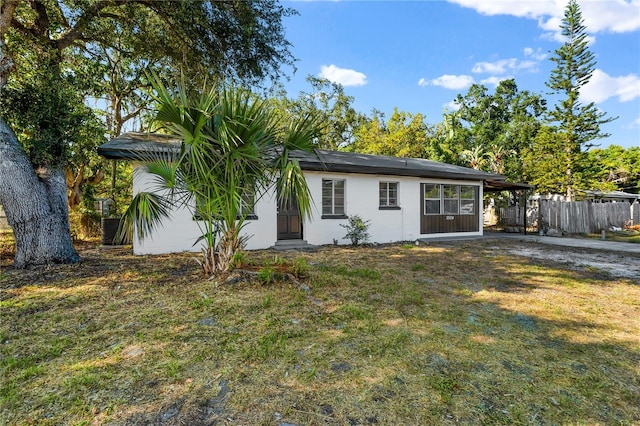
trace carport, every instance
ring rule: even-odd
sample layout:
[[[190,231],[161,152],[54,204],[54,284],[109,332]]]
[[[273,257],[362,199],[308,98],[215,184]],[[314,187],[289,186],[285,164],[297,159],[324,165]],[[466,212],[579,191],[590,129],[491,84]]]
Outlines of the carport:
[[[484,193],[493,192],[499,192],[508,191],[512,193],[514,199],[517,199],[520,194],[523,201],[523,223],[524,235],[527,235],[527,209],[528,191],[535,189],[532,185],[524,183],[518,183],[508,182],[505,180],[485,180],[483,189]]]

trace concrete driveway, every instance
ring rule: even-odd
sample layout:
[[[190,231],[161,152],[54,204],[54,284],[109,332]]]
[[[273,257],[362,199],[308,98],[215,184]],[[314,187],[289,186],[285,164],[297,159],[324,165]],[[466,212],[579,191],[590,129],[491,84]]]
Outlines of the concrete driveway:
[[[485,232],[483,238],[506,238],[526,242],[532,242],[560,246],[581,248],[632,253],[640,254],[640,244],[620,242],[606,241],[594,239],[584,238],[556,237],[542,236],[531,234],[526,235],[498,232]]]

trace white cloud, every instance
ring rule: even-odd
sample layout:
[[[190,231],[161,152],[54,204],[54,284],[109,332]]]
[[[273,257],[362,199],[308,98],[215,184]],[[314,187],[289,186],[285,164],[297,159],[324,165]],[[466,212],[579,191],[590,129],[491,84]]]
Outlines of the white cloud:
[[[502,15],[506,14],[521,17],[536,19],[550,13],[557,4],[563,1],[545,0],[534,1],[508,0],[497,1],[475,0],[449,0],[450,2],[455,3],[468,8],[474,9],[480,13],[486,15]]]
[[[618,33],[631,32],[640,29],[640,0],[634,0],[628,1],[620,0],[610,0],[606,1],[582,1],[579,3],[587,29],[592,33],[603,32],[608,31]]]
[[[524,56],[527,58],[531,58],[537,61],[541,61],[546,59],[549,55],[547,53],[542,51],[542,49],[538,48],[537,50],[533,50],[535,49],[529,47],[525,47],[524,50]]]
[[[443,109],[446,110],[454,112],[459,110],[461,106],[454,100],[451,101],[443,105]]]
[[[462,6],[473,9],[484,15],[508,15],[537,20],[539,27],[548,32],[557,33],[559,29],[559,25],[563,17],[566,4],[566,0],[545,0],[533,1],[511,0],[492,1],[480,0],[447,0]],[[640,29],[640,0],[608,0],[606,1],[581,1],[579,5],[583,16],[585,25],[590,33],[610,31],[615,33],[630,32]]]
[[[509,79],[514,77],[508,76],[491,76],[491,77],[481,80],[480,84],[486,85],[490,85],[497,86],[501,81]]]
[[[625,76],[616,77],[612,77],[600,69],[595,69],[588,84],[583,87],[580,96],[582,102],[587,102],[601,103],[612,97],[617,97],[620,102],[627,102],[640,97],[640,77],[634,74],[630,74]]]
[[[340,68],[333,64],[328,66],[322,65],[319,76],[332,82],[340,84],[345,87],[350,86],[362,86],[367,84],[367,78],[365,74],[351,69]]]
[[[474,65],[471,72],[478,73],[501,74],[504,74],[508,68],[512,68],[516,61],[515,57],[510,59],[499,60],[494,62],[479,62]]]
[[[638,117],[631,123],[631,127],[630,128],[640,127],[640,117]]]
[[[515,58],[511,58],[507,59],[503,59],[492,62],[479,62],[474,65],[471,72],[478,73],[485,73],[495,75],[502,75],[509,71],[525,70],[527,69],[532,70],[536,68],[538,62],[529,60],[519,61]]]
[[[442,87],[447,89],[456,90],[464,89],[470,87],[474,82],[473,77],[466,75],[443,75],[431,80],[427,80],[422,78],[418,81],[418,85],[422,86],[431,85]]]
[[[475,63],[472,69],[472,73],[480,73],[489,74],[493,76],[503,76],[508,73],[513,73],[524,70],[531,72],[537,72],[539,62],[548,56],[539,48],[535,50],[529,47],[523,49],[524,59],[511,58],[505,59],[501,59],[491,62],[483,61]],[[508,77],[502,77],[500,78],[490,78],[483,81],[492,84],[496,81],[498,82]]]

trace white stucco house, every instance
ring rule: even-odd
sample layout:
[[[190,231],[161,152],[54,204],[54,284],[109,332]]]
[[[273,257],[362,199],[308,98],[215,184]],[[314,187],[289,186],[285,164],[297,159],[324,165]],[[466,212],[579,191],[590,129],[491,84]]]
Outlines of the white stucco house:
[[[484,190],[498,190],[512,187],[503,176],[424,159],[402,158],[333,151],[319,150],[316,155],[295,151],[291,157],[297,160],[304,172],[312,197],[313,218],[303,221],[295,208],[287,211],[278,208],[275,193],[269,194],[257,201],[244,232],[250,236],[246,249],[265,249],[275,245],[296,242],[317,245],[350,243],[344,237],[347,231],[339,225],[347,223],[347,217],[356,214],[369,222],[369,242],[384,243],[451,236],[480,236],[483,232],[482,203]],[[193,244],[201,234],[192,209],[173,211],[172,217],[158,231],[141,241],[137,239],[133,242],[134,254],[155,254],[201,250]],[[134,160],[146,152],[174,152],[179,149],[179,142],[160,135],[150,135],[139,133],[126,133],[99,147],[98,153],[108,159]],[[149,176],[142,165],[134,163],[133,193],[152,188]]]

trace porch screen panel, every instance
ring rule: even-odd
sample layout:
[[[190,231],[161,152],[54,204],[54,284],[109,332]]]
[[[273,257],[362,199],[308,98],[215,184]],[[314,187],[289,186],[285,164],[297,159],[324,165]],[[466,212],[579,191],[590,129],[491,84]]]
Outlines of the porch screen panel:
[[[421,234],[472,232],[479,232],[479,187],[475,185],[463,185],[423,183],[421,193],[422,202],[420,230]]]
[[[476,199],[476,187],[468,185],[460,186],[460,215],[471,215],[475,213]]]
[[[423,184],[424,200],[424,214],[431,215],[437,215],[441,214],[441,184]]]
[[[446,215],[455,215],[459,214],[459,185],[442,185],[443,189],[444,213]]]

